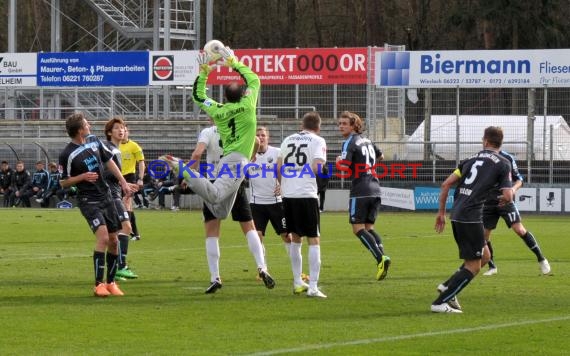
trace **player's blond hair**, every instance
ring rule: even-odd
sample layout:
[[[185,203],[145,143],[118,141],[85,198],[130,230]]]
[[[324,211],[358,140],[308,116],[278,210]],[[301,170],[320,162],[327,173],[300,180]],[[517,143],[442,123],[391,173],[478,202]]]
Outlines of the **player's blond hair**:
[[[361,118],[355,113],[347,111],[343,111],[340,116],[340,118],[344,118],[349,120],[349,123],[351,127],[353,127],[354,132],[358,134],[362,134],[364,130],[364,124]]]

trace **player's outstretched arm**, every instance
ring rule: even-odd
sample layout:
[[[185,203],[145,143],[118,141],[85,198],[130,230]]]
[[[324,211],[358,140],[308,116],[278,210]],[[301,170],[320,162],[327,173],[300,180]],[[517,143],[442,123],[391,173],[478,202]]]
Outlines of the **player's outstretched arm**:
[[[447,199],[449,194],[449,190],[458,182],[460,178],[457,174],[458,170],[457,170],[449,176],[442,184],[440,189],[441,189],[439,197],[439,207],[438,212],[436,217],[435,228],[436,232],[440,233],[444,231],[446,222],[445,213],[446,215],[446,207]]]
[[[226,46],[220,49],[219,53],[222,57],[224,61],[224,65],[228,66],[238,72],[243,79],[247,88],[246,92],[244,96],[250,101],[252,105],[256,105],[261,83],[258,75],[254,72],[247,66],[238,60],[234,53],[230,48]]]
[[[192,94],[192,98],[195,103],[211,117],[215,115],[217,108],[223,106],[207,96],[206,91],[206,85],[208,74],[209,72],[204,71],[200,68],[200,72],[195,81],[193,87]],[[198,58],[198,62],[201,67],[205,64],[200,62],[204,60],[204,57],[200,55]],[[206,64],[205,65],[209,67],[210,67]]]

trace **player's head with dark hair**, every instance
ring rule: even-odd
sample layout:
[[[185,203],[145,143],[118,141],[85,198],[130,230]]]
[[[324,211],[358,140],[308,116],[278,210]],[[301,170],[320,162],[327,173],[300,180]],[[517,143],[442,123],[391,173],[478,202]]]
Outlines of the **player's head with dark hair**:
[[[4,160],[0,163],[3,165],[7,165],[9,163],[5,160]]]
[[[303,129],[311,130],[312,131],[318,132],[320,131],[321,119],[320,115],[316,111],[312,111],[306,113],[303,118]]]
[[[232,82],[230,83],[224,87],[224,94],[227,101],[233,103],[239,102],[241,100],[244,91],[242,86],[237,82]]]
[[[358,134],[359,134],[363,133],[364,129],[364,124],[361,118],[355,113],[347,111],[343,111],[340,116],[340,119],[348,119],[349,126],[352,127],[354,132]]]
[[[503,136],[503,131],[501,127],[494,126],[490,126],[485,129],[483,139],[485,141],[489,144],[495,148],[499,148],[502,146],[503,140],[504,134]]]
[[[77,136],[80,130],[84,128],[87,123],[85,117],[83,113],[74,113],[67,117],[66,122],[66,130],[69,137],[73,138]]]
[[[121,117],[115,117],[111,119],[105,124],[104,132],[105,132],[106,139],[111,142],[112,131],[115,124],[118,124],[124,126],[122,127],[126,127],[126,125],[124,121]]]

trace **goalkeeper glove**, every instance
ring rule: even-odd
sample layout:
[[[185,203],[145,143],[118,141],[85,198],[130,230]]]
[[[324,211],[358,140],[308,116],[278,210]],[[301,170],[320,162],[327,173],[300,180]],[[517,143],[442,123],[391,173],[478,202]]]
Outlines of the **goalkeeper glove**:
[[[231,67],[233,63],[237,62],[238,61],[234,53],[235,52],[228,47],[226,46],[219,49],[218,52],[222,57],[224,60],[224,65]]]
[[[207,53],[203,52],[198,54],[197,61],[199,66],[200,72],[205,72],[203,73],[208,74],[212,69],[209,64],[210,59]]]

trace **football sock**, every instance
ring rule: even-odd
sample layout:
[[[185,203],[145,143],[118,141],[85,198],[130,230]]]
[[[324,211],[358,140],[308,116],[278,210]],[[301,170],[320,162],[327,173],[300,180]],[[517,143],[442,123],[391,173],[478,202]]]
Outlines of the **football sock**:
[[[440,294],[432,304],[436,305],[446,303],[455,296],[470,283],[474,276],[470,271],[465,268],[461,268],[461,269],[454,273],[450,280],[448,287],[445,291]]]
[[[263,248],[258,234],[256,230],[250,230],[245,235],[247,239],[249,249],[254,258],[258,268],[265,269],[265,263],[263,253]]]
[[[129,217],[130,223],[131,221],[132,231],[134,235],[139,235],[138,227],[137,226],[136,221],[136,217],[134,213],[134,211],[128,211]]]
[[[382,253],[377,245],[373,235],[372,235],[367,231],[364,229],[362,229],[357,232],[357,236],[365,247],[369,250],[378,263],[380,263],[381,259],[382,259]]]
[[[127,257],[129,240],[129,236],[123,233],[119,233],[118,235],[119,245],[119,269],[124,269],[127,265]]]
[[[301,285],[302,283],[301,277],[302,269],[302,256],[301,251],[302,243],[291,242],[290,251],[290,256],[293,276],[295,285]]]
[[[384,245],[383,247],[381,236],[374,230],[372,229],[367,231],[373,236],[378,247],[383,256],[384,254]]]
[[[261,246],[262,250],[262,254],[264,262],[264,269],[267,270],[267,266],[266,249],[262,239],[260,239]],[[259,237],[259,234],[258,235]]]
[[[490,252],[490,259],[488,262],[489,269],[490,268],[496,268],[496,266],[494,262],[494,252],[491,241],[489,239],[486,243]]]
[[[320,245],[309,245],[308,251],[309,265],[310,276],[309,285],[310,289],[316,289],[319,277],[320,271],[321,262]]]
[[[284,246],[286,250],[288,256],[290,256],[291,244],[290,242],[284,242]]]
[[[536,255],[537,259],[539,262],[545,259],[537,242],[533,234],[529,231],[525,234],[525,235],[521,237],[525,243],[528,248]]]
[[[107,278],[107,283],[111,283],[114,282],[115,276],[117,269],[117,263],[118,255],[113,254],[109,252],[107,252],[106,257],[107,269],[107,273],[106,280]]]
[[[451,275],[449,279],[448,279],[444,282],[442,284],[447,287],[448,287],[450,282],[454,276],[455,275]],[[464,264],[460,265],[459,268],[455,271],[457,272],[464,268]]]
[[[95,277],[95,284],[98,285],[98,284],[103,283],[105,268],[105,254],[104,252],[94,251],[93,258]]]
[[[219,245],[219,241],[218,237],[206,237],[206,248],[207,258],[209,269],[211,276],[211,282],[214,282],[215,280],[220,278],[219,268],[220,252]]]

